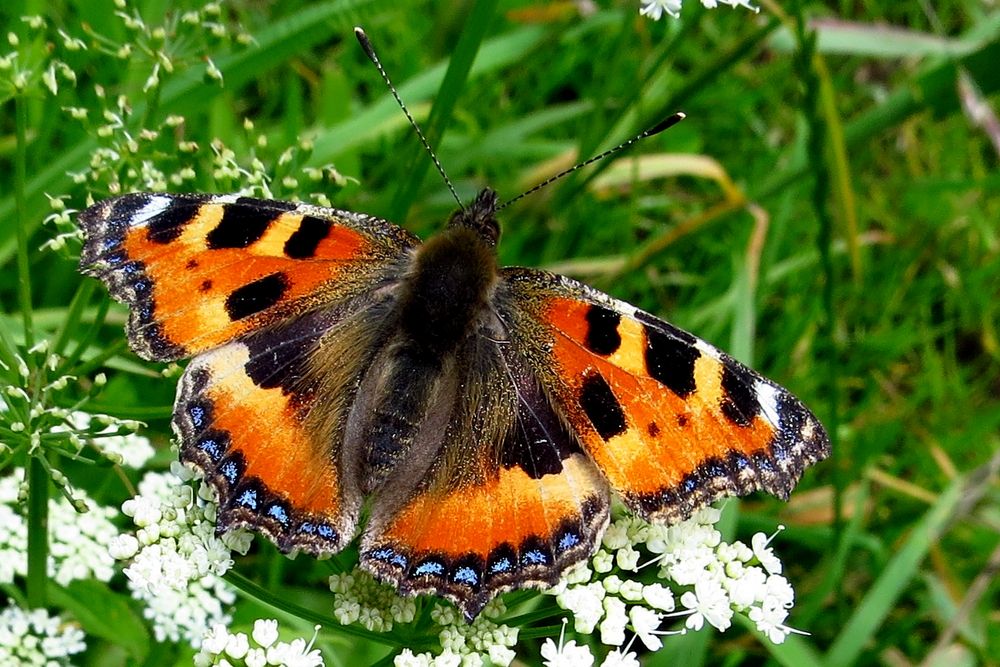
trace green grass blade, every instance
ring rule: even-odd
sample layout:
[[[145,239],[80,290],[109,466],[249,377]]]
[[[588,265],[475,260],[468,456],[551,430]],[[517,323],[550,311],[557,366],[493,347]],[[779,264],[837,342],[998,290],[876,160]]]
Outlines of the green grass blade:
[[[996,12],[979,23],[979,30],[956,39],[898,27],[857,22],[823,19],[811,21],[809,27],[817,33],[817,49],[818,53],[880,58],[948,57],[961,57],[972,53],[985,42],[1000,35],[1000,12]],[[771,46],[780,51],[791,51],[794,47],[793,35],[786,27],[782,27],[771,37]]]
[[[826,664],[830,667],[845,667],[856,662],[878,631],[896,602],[907,588],[913,578],[918,575],[919,567],[931,546],[935,544],[948,525],[949,520],[960,501],[966,488],[966,477],[959,477],[942,493],[938,500],[912,529],[907,539],[889,562],[842,629],[826,655]]]
[[[437,147],[451,118],[453,111],[472,68],[473,63],[487,33],[498,4],[497,0],[477,0],[473,5],[450,59],[446,74],[436,97],[426,124],[423,130],[429,146],[433,149]],[[397,190],[390,208],[390,219],[403,221],[431,163],[422,148],[411,158],[406,178]]]
[[[405,119],[388,92],[381,99],[343,121],[325,130],[315,140],[312,154],[307,163],[311,166],[319,166],[333,161],[338,156],[348,152],[384,133],[390,126],[401,129],[406,126]],[[492,73],[516,61],[523,52],[532,48],[544,38],[545,32],[536,25],[517,29],[485,42],[479,51],[469,76],[481,76]],[[421,102],[431,95],[440,85],[445,75],[446,64],[439,63],[398,87],[399,95],[409,102]]]

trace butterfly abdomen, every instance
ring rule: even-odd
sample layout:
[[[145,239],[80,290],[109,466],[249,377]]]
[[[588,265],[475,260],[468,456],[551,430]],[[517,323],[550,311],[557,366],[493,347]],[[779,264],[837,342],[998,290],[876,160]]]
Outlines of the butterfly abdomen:
[[[364,454],[361,489],[368,494],[382,485],[399,462],[405,459],[419,433],[431,405],[440,391],[441,377],[463,340],[477,331],[487,309],[498,276],[493,249],[474,230],[454,226],[431,239],[417,251],[412,266],[400,286],[400,297],[389,321],[395,330],[379,361],[368,373],[378,375],[378,380],[367,379],[365,385],[376,392],[370,412],[362,417],[368,423],[361,428]]]

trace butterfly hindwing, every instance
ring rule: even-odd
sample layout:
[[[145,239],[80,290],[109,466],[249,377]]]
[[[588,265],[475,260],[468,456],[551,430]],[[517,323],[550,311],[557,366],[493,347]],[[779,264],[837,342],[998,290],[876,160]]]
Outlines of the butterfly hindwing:
[[[517,346],[525,350],[534,371],[597,466],[627,504],[646,518],[675,522],[690,516],[695,510],[725,495],[744,495],[762,489],[785,499],[807,465],[827,457],[830,445],[824,429],[808,409],[791,394],[705,342],[649,314],[566,277],[533,270],[512,268],[502,271],[504,283],[514,304],[515,320],[508,324]]]
[[[80,262],[83,272],[102,279],[116,298],[130,305],[129,338],[132,348],[146,359],[165,361],[189,357],[286,318],[343,300],[371,288],[419,241],[406,231],[381,219],[355,213],[301,204],[234,196],[134,193],[106,200],[81,213],[79,219],[86,236]]]
[[[356,481],[345,477],[343,461],[344,425],[361,377],[371,361],[373,346],[362,344],[379,340],[392,290],[380,298],[369,292],[335,306],[308,313],[198,355],[188,366],[180,382],[173,421],[181,443],[181,458],[199,467],[218,494],[220,532],[240,524],[268,535],[284,552],[298,548],[318,555],[338,551],[353,537],[362,501]]]
[[[482,338],[472,342],[478,351],[459,355],[453,372],[460,376],[454,384],[462,388],[449,406],[451,413],[433,459],[419,484],[401,495],[391,492],[377,496],[361,547],[361,564],[379,578],[393,583],[405,594],[428,592],[449,597],[471,620],[494,595],[513,587],[552,585],[567,568],[591,555],[608,519],[609,489],[599,472],[567,430],[515,351]]]

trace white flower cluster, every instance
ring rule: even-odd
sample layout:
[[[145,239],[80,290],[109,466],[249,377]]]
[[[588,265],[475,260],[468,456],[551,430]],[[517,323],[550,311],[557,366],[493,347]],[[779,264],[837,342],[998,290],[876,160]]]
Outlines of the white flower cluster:
[[[664,13],[676,19],[679,15],[682,7],[682,0],[641,0],[640,14],[646,16],[654,20],[659,20]],[[714,9],[720,4],[726,5],[734,7],[741,6],[756,12],[760,10],[748,0],[701,0],[702,5],[710,9]]]
[[[394,623],[408,623],[414,621],[416,610],[415,599],[398,596],[392,587],[376,582],[369,573],[356,568],[352,573],[336,574],[329,576],[329,586],[334,595],[334,617],[343,625],[358,623],[370,631],[381,632],[391,631]]]
[[[67,623],[57,616],[52,616],[44,609],[25,611],[12,603],[0,612],[0,665],[7,665],[57,667],[63,665],[71,665],[70,657],[85,650],[84,633],[74,624]]]
[[[134,521],[137,532],[119,535],[109,543],[108,550],[115,559],[132,561],[124,570],[133,596],[145,604],[144,615],[151,620],[157,640],[177,641],[182,638],[196,648],[200,645],[203,629],[214,624],[230,622],[224,610],[235,601],[235,594],[220,577],[232,566],[231,550],[246,553],[252,536],[244,530],[231,531],[221,538],[215,536],[216,505],[208,500],[209,488],[202,485],[201,501],[195,499],[192,488],[185,482],[191,475],[178,463],[173,474],[147,473],[139,485],[139,495],[125,502],[121,510]]]
[[[416,654],[405,648],[394,660],[395,667],[478,667],[488,664],[507,667],[516,656],[512,648],[517,642],[518,630],[499,623],[495,620],[507,612],[502,600],[494,599],[483,610],[473,623],[466,623],[459,612],[451,605],[435,604],[429,615],[438,627],[437,632],[442,651],[438,653],[427,652]],[[369,573],[357,568],[350,573],[332,575],[329,579],[330,588],[334,595],[334,617],[343,624],[359,623],[369,630],[379,632],[390,632],[394,623],[411,623],[416,615],[416,600],[399,596],[393,587],[375,581]]]
[[[193,664],[197,667],[207,667],[214,665],[257,667],[273,666],[282,667],[320,667],[325,664],[319,650],[312,647],[315,637],[308,643],[299,637],[287,643],[278,641],[278,624],[276,620],[257,619],[254,623],[253,629],[249,637],[244,633],[230,633],[224,624],[216,623],[202,638],[200,651],[194,656]]]
[[[49,499],[49,545],[48,574],[58,583],[64,586],[75,580],[91,578],[107,582],[114,575],[114,561],[107,553],[106,545],[118,532],[111,520],[118,514],[114,509],[96,505],[84,492],[77,490],[74,497],[90,509],[80,514],[65,497]],[[24,576],[27,572],[27,524],[20,510],[22,506],[19,500],[24,472],[20,467],[10,475],[0,478],[0,583],[11,583],[15,576]]]
[[[709,507],[701,510],[690,519],[674,526],[657,526],[633,517],[618,517],[606,531],[601,546],[588,565],[579,566],[567,574],[558,586],[547,592],[555,595],[559,605],[572,613],[575,631],[588,636],[597,628],[602,644],[619,647],[604,664],[628,664],[630,653],[622,651],[628,629],[652,652],[662,647],[660,636],[671,632],[658,629],[664,619],[685,616],[684,630],[699,630],[707,623],[722,631],[730,627],[734,612],[747,615],[772,642],[781,643],[788,634],[796,631],[783,624],[794,601],[794,593],[788,581],[781,575],[781,564],[769,547],[770,538],[761,533],[753,535],[750,548],[741,542],[725,543],[715,526],[721,515],[719,510]],[[657,566],[660,583],[643,584],[612,572],[615,568],[622,573],[634,572],[651,565]],[[675,612],[674,594],[665,584],[690,588],[681,594],[679,604],[684,609]],[[644,552],[653,556],[647,563],[639,565]],[[569,646],[565,647],[590,652],[587,647]],[[557,652],[566,650],[561,643]]]
[[[506,607],[500,599],[493,599],[471,624],[466,623],[457,610],[450,605],[436,604],[430,616],[441,629],[438,637],[443,651],[436,655],[429,652],[417,654],[406,648],[394,659],[394,667],[482,667],[487,664],[499,667],[508,667],[516,656],[512,647],[517,643],[518,629],[497,623],[496,619],[506,613]]]

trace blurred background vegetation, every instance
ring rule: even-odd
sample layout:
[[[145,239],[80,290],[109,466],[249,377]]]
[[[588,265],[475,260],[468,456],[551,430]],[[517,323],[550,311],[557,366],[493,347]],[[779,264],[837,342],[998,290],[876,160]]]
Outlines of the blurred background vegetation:
[[[648,20],[630,0],[531,3],[515,0],[391,3],[356,0],[223,3],[216,19],[225,31],[180,20],[190,3],[144,0],[128,4],[150,26],[168,26],[162,36],[121,20],[111,0],[11,0],[0,6],[0,37],[34,59],[23,87],[0,86],[0,317],[14,340],[24,340],[16,233],[26,230],[35,338],[55,335],[72,310],[82,332],[103,320],[82,357],[116,371],[90,408],[148,422],[166,466],[173,385],[125,350],[124,311],[75,272],[76,239],[53,251],[39,246],[73,227],[46,196],[77,210],[118,190],[228,191],[258,182],[261,194],[317,201],[388,217],[425,237],[441,227],[455,203],[353,36],[351,27],[363,24],[408,105],[424,128],[463,200],[487,184],[509,199],[562,168],[626,139],[675,110],[689,115],[680,125],[526,198],[502,213],[501,263],[548,268],[577,277],[714,342],[798,394],[832,431],[834,457],[810,470],[788,505],[759,496],[732,507],[736,536],[787,525],[776,544],[799,598],[789,623],[811,633],[774,648],[741,631],[673,637],[647,664],[942,664],[998,664],[1000,616],[995,572],[1000,565],[1000,497],[996,482],[1000,419],[1000,175],[999,170],[1000,6],[988,0],[760,3],[760,13],[687,1],[680,19]],[[120,502],[124,487],[88,470],[70,478],[95,495]],[[266,584],[321,609],[328,592],[280,586],[277,564]],[[32,32],[23,15],[42,15],[50,27]],[[85,50],[60,37],[57,28],[84,41]],[[67,66],[52,70],[55,87],[45,77],[53,57]],[[264,546],[250,558],[273,558]]]

